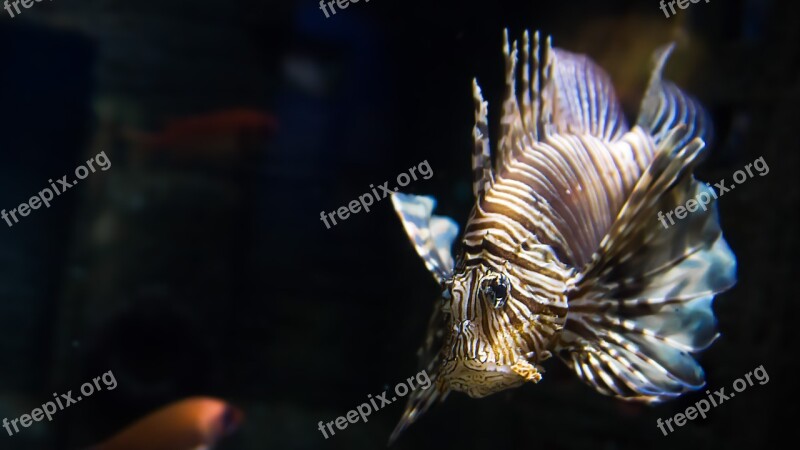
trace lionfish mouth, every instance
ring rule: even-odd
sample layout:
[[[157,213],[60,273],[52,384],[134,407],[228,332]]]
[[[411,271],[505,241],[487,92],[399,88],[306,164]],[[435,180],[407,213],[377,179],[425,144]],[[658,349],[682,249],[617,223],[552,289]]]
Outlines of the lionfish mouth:
[[[528,362],[523,360],[512,365],[498,364],[491,362],[483,362],[477,359],[456,358],[444,362],[440,372],[441,380],[452,390],[463,392],[474,398],[484,397],[502,390],[519,386],[529,380],[538,381],[541,377],[537,369]]]

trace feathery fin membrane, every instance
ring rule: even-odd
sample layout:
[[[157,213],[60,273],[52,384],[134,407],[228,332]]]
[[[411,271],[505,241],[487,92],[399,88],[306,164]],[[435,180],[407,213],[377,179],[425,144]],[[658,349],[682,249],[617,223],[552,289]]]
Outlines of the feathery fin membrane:
[[[404,430],[423,414],[437,401],[444,401],[450,392],[438,380],[439,369],[441,364],[441,359],[439,351],[443,343],[444,333],[443,324],[444,320],[442,311],[439,305],[435,303],[433,312],[429,321],[425,342],[418,352],[419,360],[430,379],[431,383],[427,389],[416,389],[411,392],[402,416],[389,438],[388,444],[391,445]]]
[[[441,283],[452,275],[454,263],[451,251],[453,242],[458,234],[458,224],[448,217],[431,215],[436,203],[432,197],[397,193],[392,193],[392,202],[395,210],[402,222],[404,228],[416,251],[436,280]]]
[[[670,55],[674,48],[674,44],[669,44],[657,50],[653,55],[654,67],[649,84],[641,103],[637,124],[653,135],[654,142],[658,145],[679,125],[685,125],[687,129],[682,139],[676,144],[677,148],[681,148],[698,136],[709,146],[711,142],[711,120],[707,113],[694,98],[685,93],[671,82],[663,79],[663,69]]]
[[[541,141],[546,135],[560,133],[587,134],[609,142],[617,141],[628,129],[612,84],[607,74],[587,57],[552,48],[551,40],[548,36],[540,47],[539,32],[534,34],[532,50],[528,31],[524,32],[520,49],[516,40],[510,42],[507,28],[504,32],[505,85],[506,89],[500,124],[499,154],[497,164],[498,173],[506,169],[519,151],[521,141],[527,143]],[[475,145],[473,155],[473,190],[477,199],[494,183],[488,134],[486,102],[482,98],[480,88],[476,80],[472,83],[476,109],[476,122],[473,134]],[[520,69],[517,59],[518,50],[522,52],[522,64]]]
[[[714,198],[707,186],[695,180],[691,174],[701,158],[704,143],[696,137],[683,147],[677,146],[686,140],[687,128],[679,125],[663,140],[651,165],[636,186],[614,225],[602,242],[594,260],[578,278],[576,291],[570,295],[570,313],[557,346],[563,360],[585,381],[603,393],[633,400],[658,401],[677,396],[687,391],[701,388],[704,384],[703,370],[690,354],[708,347],[717,336],[711,303],[714,295],[731,287],[735,282],[735,257],[722,237],[715,205],[691,213],[666,229],[657,218],[660,211],[671,211],[704,193],[710,203]]]
[[[670,212],[690,199],[704,196],[709,202],[715,197],[710,188],[696,181],[691,174],[703,156],[704,138],[708,139],[710,123],[707,113],[697,102],[670,82],[662,79],[663,67],[674,46],[670,45],[655,52],[655,67],[636,124],[651,134],[659,150],[647,171],[638,182],[612,228],[604,239],[594,261],[580,277],[577,290],[570,302],[570,313],[558,345],[562,359],[585,381],[603,393],[632,400],[661,401],[704,386],[704,371],[689,353],[707,348],[717,337],[714,314],[711,306],[714,295],[731,287],[735,282],[736,259],[722,236],[715,205],[693,213],[665,229],[658,216],[662,211]]]
[[[432,197],[393,193],[392,202],[409,238],[428,269],[440,285],[453,275],[454,265],[451,249],[454,240],[458,233],[458,225],[448,217],[431,215],[436,203]],[[434,304],[433,313],[429,322],[426,339],[419,351],[419,359],[431,380],[431,385],[427,390],[415,389],[410,395],[402,417],[389,439],[389,445],[394,442],[401,432],[409,426],[434,403],[438,400],[444,400],[448,392],[437,384],[440,361],[438,351],[442,344],[443,334],[442,324],[443,320],[441,308],[438,304]]]

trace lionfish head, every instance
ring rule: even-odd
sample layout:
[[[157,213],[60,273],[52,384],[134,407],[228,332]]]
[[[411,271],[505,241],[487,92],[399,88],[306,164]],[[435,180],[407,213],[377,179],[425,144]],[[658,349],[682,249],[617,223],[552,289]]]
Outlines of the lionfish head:
[[[517,272],[505,272],[495,267],[482,264],[456,266],[451,250],[458,231],[458,225],[450,218],[432,214],[436,201],[431,197],[393,193],[392,201],[407,233],[426,266],[443,288],[442,296],[434,306],[425,340],[419,351],[420,361],[433,382],[431,388],[412,391],[402,417],[390,438],[391,443],[400,433],[436,402],[444,400],[451,391],[461,391],[473,397],[482,397],[541,378],[540,369],[532,363],[545,359],[550,354],[535,354],[531,349],[544,347],[542,342],[536,343],[530,320],[524,320],[526,309],[521,302],[522,287]]]
[[[516,343],[520,332],[510,318],[507,309],[513,307],[509,303],[514,288],[508,276],[481,265],[456,274],[446,281],[441,303],[445,333],[440,354],[440,364],[437,378],[445,389],[464,392],[473,397],[483,397],[505,389],[518,386],[529,380],[538,381],[541,377],[536,367],[528,362],[529,354]]]

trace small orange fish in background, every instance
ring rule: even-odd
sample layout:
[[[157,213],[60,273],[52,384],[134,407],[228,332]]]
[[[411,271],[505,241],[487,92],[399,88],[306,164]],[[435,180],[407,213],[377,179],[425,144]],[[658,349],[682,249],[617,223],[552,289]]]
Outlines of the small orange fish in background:
[[[221,400],[208,397],[193,397],[170,404],[142,418],[101,444],[94,446],[89,450],[189,450],[210,449],[222,438],[234,432],[243,421],[244,414],[238,409]]]
[[[121,135],[132,144],[136,158],[146,160],[156,155],[166,155],[170,158],[181,160],[238,160],[243,154],[258,148],[277,128],[277,119],[272,115],[263,111],[245,108],[233,108],[212,112],[189,116],[168,120],[159,132],[150,132],[134,129],[124,129]]]
[[[171,148],[184,146],[188,143],[195,142],[216,135],[238,135],[244,133],[266,133],[272,131],[276,128],[276,121],[274,117],[259,110],[241,108],[220,111],[170,120],[161,132],[153,134],[139,134],[153,147]]]

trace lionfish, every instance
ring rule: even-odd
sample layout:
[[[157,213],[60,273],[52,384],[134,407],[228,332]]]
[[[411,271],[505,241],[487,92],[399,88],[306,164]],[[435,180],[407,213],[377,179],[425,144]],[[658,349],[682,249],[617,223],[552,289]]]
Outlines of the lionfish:
[[[487,104],[475,79],[472,86],[475,103],[474,149],[472,154],[474,205],[463,233],[458,258],[450,252],[459,226],[449,217],[432,215],[434,198],[393,193],[392,202],[414,247],[442,289],[441,299],[437,300],[419,356],[434,385],[430,389],[413,391],[390,443],[434,403],[456,390],[477,398],[542,379],[542,362],[555,354],[583,380],[604,395],[647,402],[662,401],[705,386],[703,370],[691,354],[709,346],[718,337],[712,305],[713,296],[735,285],[736,259],[721,234],[716,205],[695,212],[668,228],[658,222],[657,211],[670,211],[712,188],[694,178],[693,171],[702,159],[710,128],[709,117],[699,103],[660,75],[673,46],[667,45],[654,53],[654,66],[635,125],[628,127],[608,75],[588,57],[552,47],[549,36],[541,47],[538,32],[533,37],[533,50],[526,30],[519,47],[521,67],[517,67],[518,41],[509,44],[507,29],[504,38],[506,96],[503,105],[496,161],[492,162],[487,122]]]

